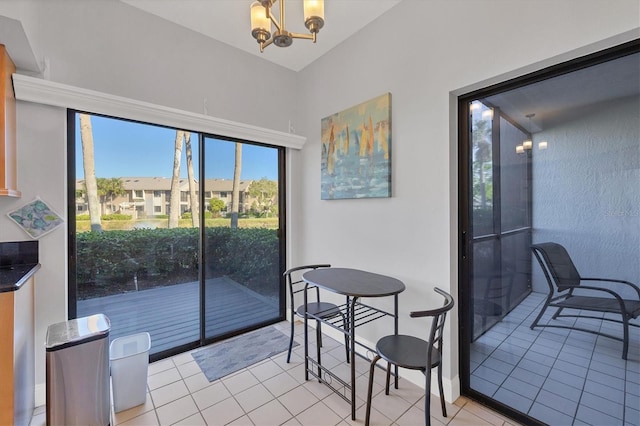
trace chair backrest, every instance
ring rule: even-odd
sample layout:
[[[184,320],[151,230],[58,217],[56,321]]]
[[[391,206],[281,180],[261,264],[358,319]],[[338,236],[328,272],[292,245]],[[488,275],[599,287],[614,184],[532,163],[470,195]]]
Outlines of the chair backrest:
[[[432,356],[432,352],[434,348],[440,353],[442,349],[443,331],[447,314],[454,306],[454,301],[452,296],[448,293],[436,287],[434,291],[442,295],[445,299],[442,307],[430,310],[420,311],[415,311],[410,313],[410,317],[414,318],[419,317],[433,317],[428,341],[431,343],[428,350],[428,359],[431,363]]]
[[[566,249],[561,244],[550,242],[531,245],[531,248],[541,267],[544,273],[551,291],[553,292],[555,284],[558,292],[560,292],[579,286],[581,278]]]
[[[302,277],[303,273],[309,270],[314,270],[314,269],[331,267],[331,264],[314,264],[312,265],[304,265],[288,269],[283,274],[286,280],[290,299],[290,308],[292,312],[296,310],[294,296],[305,289],[305,283]]]

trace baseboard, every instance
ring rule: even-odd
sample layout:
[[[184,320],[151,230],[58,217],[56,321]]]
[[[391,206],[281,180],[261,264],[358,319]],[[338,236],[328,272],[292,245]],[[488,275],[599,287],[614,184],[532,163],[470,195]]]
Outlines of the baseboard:
[[[37,407],[44,406],[46,403],[46,386],[45,382],[40,384],[36,384],[35,387],[34,403],[36,408]]]

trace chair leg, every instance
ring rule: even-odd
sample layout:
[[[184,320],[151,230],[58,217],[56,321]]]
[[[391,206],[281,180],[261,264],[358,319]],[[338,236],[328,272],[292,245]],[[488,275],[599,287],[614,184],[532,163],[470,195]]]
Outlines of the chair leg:
[[[622,314],[623,318],[623,334],[624,332],[623,348],[622,359],[627,360],[628,349],[629,343],[629,320],[625,312]]]
[[[345,342],[346,360],[347,363],[350,363],[350,352],[349,339],[349,335],[350,334],[346,333],[344,335]],[[346,332],[350,331],[349,330],[349,325],[347,321],[346,317],[343,313],[342,315],[343,321],[343,327],[345,331]]]
[[[440,396],[441,405],[442,409],[443,417],[447,417],[447,415],[444,396],[443,390],[442,373],[442,361],[438,366],[438,384]]]
[[[316,341],[317,357],[318,365],[317,367],[318,381],[321,382],[322,373],[321,368],[321,353],[322,337],[320,321],[316,321]]]
[[[377,354],[373,359],[370,366],[370,370],[368,388],[366,407],[365,426],[369,426],[370,422],[371,401],[372,397],[372,391],[374,378],[374,374],[377,361],[381,358]]]
[[[287,361],[285,362],[289,363],[291,355],[294,337],[294,327],[295,317],[292,313],[291,322],[291,329],[289,346],[288,350]]]
[[[552,317],[553,320],[554,318],[554,320],[558,318],[558,315],[559,317],[561,313],[564,308],[560,307],[555,313]]]
[[[431,369],[428,365],[425,372],[426,379],[425,384],[425,425],[430,426],[430,399],[431,393],[430,389],[431,381]]]
[[[386,375],[386,379],[385,394],[388,395],[389,395],[390,383],[391,365],[392,364],[388,362],[387,364]]]
[[[548,306],[550,301],[550,295],[545,302],[544,306],[543,306],[538,315],[533,322],[530,327],[532,330],[537,326],[539,321],[542,317]]]

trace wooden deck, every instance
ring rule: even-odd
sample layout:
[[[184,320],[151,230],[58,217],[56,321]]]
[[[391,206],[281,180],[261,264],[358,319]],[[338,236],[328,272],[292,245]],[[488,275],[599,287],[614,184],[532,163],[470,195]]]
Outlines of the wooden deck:
[[[131,292],[99,298],[78,301],[78,317],[101,313],[107,316],[111,322],[110,339],[142,332],[149,332],[151,336],[151,354],[156,353],[199,340],[200,327],[199,314],[200,298],[198,281],[135,292]],[[207,280],[205,285],[206,301],[206,337],[215,337],[259,323],[275,319],[279,317],[279,308],[277,300],[266,297],[254,292],[226,277]]]

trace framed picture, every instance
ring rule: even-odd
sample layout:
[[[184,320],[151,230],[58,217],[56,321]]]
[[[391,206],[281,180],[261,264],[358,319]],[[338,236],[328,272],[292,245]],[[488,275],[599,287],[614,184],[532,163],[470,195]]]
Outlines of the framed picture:
[[[385,94],[322,119],[321,128],[322,157],[321,162],[321,200],[391,197],[391,93]]]

